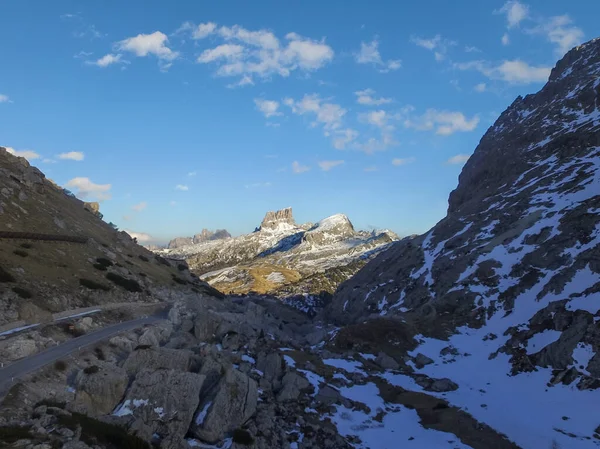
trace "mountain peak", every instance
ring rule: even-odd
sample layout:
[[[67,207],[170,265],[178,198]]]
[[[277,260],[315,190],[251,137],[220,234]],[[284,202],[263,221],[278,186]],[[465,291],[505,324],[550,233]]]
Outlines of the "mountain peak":
[[[295,225],[295,221],[293,217],[292,208],[288,207],[277,211],[271,211],[267,212],[258,230],[273,229],[278,228],[280,224],[284,224],[293,226]]]

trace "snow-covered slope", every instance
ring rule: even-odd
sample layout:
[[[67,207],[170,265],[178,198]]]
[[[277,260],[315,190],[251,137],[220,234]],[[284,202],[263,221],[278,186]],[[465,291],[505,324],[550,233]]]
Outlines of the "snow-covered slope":
[[[339,323],[359,322],[370,316],[398,317],[413,328],[417,347],[405,353],[405,357],[428,356],[434,363],[412,366],[409,370],[394,377],[393,382],[405,388],[421,390],[413,381],[414,374],[450,378],[459,388],[443,394],[445,399],[501,432],[523,448],[599,448],[600,355],[600,39],[571,50],[553,70],[546,86],[539,93],[517,98],[486,133],[461,174],[458,187],[450,196],[448,215],[424,236],[399,242],[369,263],[337,291],[327,314]]]
[[[192,271],[223,291],[235,293],[246,293],[253,290],[262,293],[280,293],[283,297],[301,293],[333,293],[339,284],[353,274],[368,260],[398,237],[390,231],[372,232],[356,231],[348,218],[341,213],[324,219],[313,225],[295,225],[291,208],[275,212],[268,212],[260,226],[255,232],[234,238],[211,241],[158,251],[163,255],[173,258],[186,259]]]

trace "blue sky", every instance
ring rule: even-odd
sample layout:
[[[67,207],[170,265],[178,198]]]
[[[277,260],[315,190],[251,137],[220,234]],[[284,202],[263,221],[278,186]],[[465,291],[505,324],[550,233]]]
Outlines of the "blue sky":
[[[191,235],[205,228],[226,228],[235,234],[253,231],[266,211],[292,206],[298,222],[315,221],[335,213],[346,213],[358,228],[389,228],[403,235],[424,232],[445,215],[448,193],[455,187],[463,164],[494,119],[519,95],[535,92],[543,85],[552,66],[570,47],[599,35],[600,2],[533,1],[528,3],[494,1],[364,2],[331,1],[169,2],[130,0],[126,2],[22,1],[0,2],[0,142],[42,169],[50,178],[88,200],[100,200],[105,219],[140,235],[143,241]]]

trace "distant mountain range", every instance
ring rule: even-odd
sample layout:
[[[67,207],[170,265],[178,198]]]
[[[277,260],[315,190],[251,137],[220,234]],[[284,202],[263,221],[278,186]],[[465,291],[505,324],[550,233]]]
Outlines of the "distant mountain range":
[[[157,253],[173,258],[185,259],[193,272],[222,291],[229,293],[247,293],[251,291],[288,296],[302,293],[317,294],[334,292],[338,284],[353,274],[373,256],[399,237],[389,230],[368,232],[355,230],[348,217],[342,214],[333,215],[314,224],[296,225],[291,208],[266,213],[260,226],[252,233],[233,238],[224,229],[213,233],[203,231],[204,238],[178,238],[171,241],[167,249],[158,250]]]

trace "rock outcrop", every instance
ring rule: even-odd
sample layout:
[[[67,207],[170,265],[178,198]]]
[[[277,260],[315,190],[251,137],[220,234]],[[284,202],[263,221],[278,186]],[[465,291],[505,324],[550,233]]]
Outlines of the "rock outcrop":
[[[93,365],[79,372],[75,380],[75,386],[76,392],[75,403],[80,406],[90,415],[102,415],[111,413],[119,403],[123,397],[129,382],[129,378],[126,371],[122,368],[103,364],[101,366]]]
[[[267,212],[260,225],[259,230],[274,229],[280,227],[280,225],[284,225],[295,226],[295,221],[293,217],[292,208],[286,208],[275,212],[271,211]]]
[[[211,443],[217,442],[223,439],[227,433],[232,432],[246,422],[256,412],[258,393],[256,381],[236,370],[228,370],[217,386],[214,395],[208,395],[203,400],[195,416],[191,431],[196,437]]]

